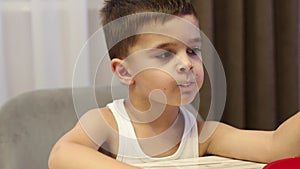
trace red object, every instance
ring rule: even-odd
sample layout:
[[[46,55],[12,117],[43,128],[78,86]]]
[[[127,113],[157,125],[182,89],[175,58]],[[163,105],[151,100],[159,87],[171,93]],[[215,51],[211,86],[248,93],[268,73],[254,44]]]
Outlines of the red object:
[[[300,169],[300,157],[297,157],[293,158],[288,158],[275,161],[272,162],[266,165],[263,169]]]

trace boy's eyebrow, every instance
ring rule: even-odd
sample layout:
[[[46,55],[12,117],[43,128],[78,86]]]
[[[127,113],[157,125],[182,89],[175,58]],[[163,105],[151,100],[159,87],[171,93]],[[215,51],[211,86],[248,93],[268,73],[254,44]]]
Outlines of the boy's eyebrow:
[[[159,49],[163,49],[167,48],[171,46],[176,46],[177,44],[176,43],[169,42],[160,44],[159,45],[154,47],[154,48]],[[202,39],[199,37],[197,38],[195,38],[191,40],[189,40],[189,43],[202,43]]]
[[[156,49],[162,49],[164,50],[171,47],[177,46],[178,44],[174,42],[169,42],[165,43],[159,44],[158,45],[153,47],[150,49],[146,49],[144,50],[148,53],[151,52]],[[190,40],[189,41],[188,43],[191,44],[196,43],[200,43],[201,46],[202,40],[200,37],[198,37]]]
[[[189,43],[202,43],[203,42],[202,38],[198,37],[196,38],[195,38],[189,41]]]
[[[159,45],[154,47],[154,48],[159,49],[163,49],[167,48],[171,46],[175,46],[176,44],[177,43],[172,43],[168,42],[168,43],[159,44]]]

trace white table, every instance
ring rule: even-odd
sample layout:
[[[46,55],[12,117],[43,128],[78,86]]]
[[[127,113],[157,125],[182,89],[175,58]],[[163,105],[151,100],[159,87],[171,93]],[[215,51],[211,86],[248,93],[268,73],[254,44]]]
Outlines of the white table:
[[[169,161],[157,162],[141,164],[137,165],[145,169],[262,169],[266,164],[257,163],[253,162],[238,160],[227,158],[216,156],[206,156],[204,157],[188,159],[184,159]]]

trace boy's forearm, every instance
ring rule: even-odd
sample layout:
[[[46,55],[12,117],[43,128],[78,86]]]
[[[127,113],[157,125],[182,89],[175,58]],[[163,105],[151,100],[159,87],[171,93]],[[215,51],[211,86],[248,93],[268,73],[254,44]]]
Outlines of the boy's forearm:
[[[300,146],[299,148],[300,142],[300,112],[298,112],[298,113],[290,118],[277,128],[278,129],[274,132],[273,139],[272,147],[273,155],[272,160],[277,160],[279,159],[300,156]]]
[[[49,162],[49,169],[113,169],[117,168],[128,169],[138,169],[138,167],[131,166],[127,164],[120,162],[105,155],[97,151],[87,147],[74,143],[60,143],[63,145],[56,145],[52,151],[50,155]]]

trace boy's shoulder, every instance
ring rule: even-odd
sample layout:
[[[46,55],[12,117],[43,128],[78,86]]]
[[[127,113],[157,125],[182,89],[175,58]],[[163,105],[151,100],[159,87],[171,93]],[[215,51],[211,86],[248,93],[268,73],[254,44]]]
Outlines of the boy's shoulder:
[[[94,110],[99,111],[100,115],[101,115],[103,120],[105,121],[108,126],[115,130],[118,130],[117,122],[116,121],[113,114],[112,113],[110,109],[107,106],[105,107],[100,108]]]
[[[87,128],[91,128],[93,130],[100,130],[98,131],[103,133],[105,130],[106,132],[105,133],[109,133],[113,130],[118,131],[118,128],[117,123],[114,117],[114,116],[108,107],[101,107],[103,108],[98,108],[92,109],[87,112],[80,118],[79,123],[81,127],[81,128],[85,128],[85,131]]]

